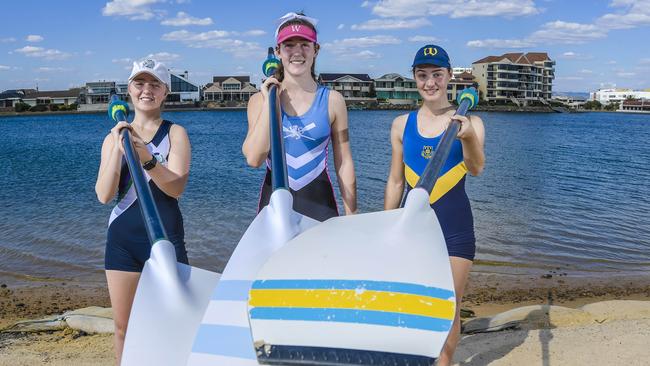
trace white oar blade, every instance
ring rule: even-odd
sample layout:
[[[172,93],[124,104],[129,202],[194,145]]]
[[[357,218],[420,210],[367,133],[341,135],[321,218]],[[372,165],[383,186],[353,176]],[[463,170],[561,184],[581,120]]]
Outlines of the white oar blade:
[[[250,286],[259,269],[272,254],[292,238],[318,223],[318,221],[297,213],[292,208],[293,198],[287,190],[280,189],[273,192],[269,204],[256,217],[242,237],[225,268],[222,277],[212,295],[195,338],[188,364],[193,365],[222,365],[243,366],[258,365],[251,337],[247,311],[247,303]]]
[[[249,309],[253,339],[261,359],[271,360],[277,355],[269,354],[276,350],[289,355],[291,350],[331,349],[368,351],[375,354],[396,354],[412,357],[436,358],[445,342],[455,315],[455,296],[450,266],[444,238],[434,211],[428,206],[428,195],[423,189],[412,190],[404,209],[333,218],[293,239],[273,255],[260,270],[250,292]]]
[[[122,365],[180,365],[185,363],[191,350],[192,340],[196,332],[213,290],[219,279],[219,274],[193,267],[177,262],[173,244],[165,240],[154,243],[152,248],[150,259],[146,262],[139,281],[130,316],[125,342],[122,360]]]

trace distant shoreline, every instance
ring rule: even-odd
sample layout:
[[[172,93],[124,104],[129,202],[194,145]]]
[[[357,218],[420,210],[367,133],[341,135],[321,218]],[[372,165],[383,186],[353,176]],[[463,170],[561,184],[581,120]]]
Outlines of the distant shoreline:
[[[502,112],[525,113],[556,113],[548,107],[526,107],[504,106],[483,106],[479,105],[473,109],[473,111],[488,112]],[[32,112],[25,111],[27,112],[0,112],[0,116],[34,116],[80,114],[105,114],[105,111],[54,111]],[[162,112],[176,112],[199,111],[225,111],[246,110],[246,107],[231,107],[209,108],[202,107],[184,108],[173,108],[165,107]],[[368,108],[360,109],[350,108],[349,111],[364,110],[362,111],[379,110],[415,110],[415,108],[408,108],[390,107],[388,108]],[[590,111],[579,111],[582,112],[592,112]]]

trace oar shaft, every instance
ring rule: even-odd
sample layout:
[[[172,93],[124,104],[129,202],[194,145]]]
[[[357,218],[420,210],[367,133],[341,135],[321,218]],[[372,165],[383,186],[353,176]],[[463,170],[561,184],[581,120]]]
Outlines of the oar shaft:
[[[415,187],[418,188],[424,188],[427,192],[431,192],[437,180],[438,175],[449,155],[453,143],[460,129],[460,123],[454,120],[453,119],[444,133],[437,147],[434,155],[427,164],[426,168],[420,177]],[[463,116],[466,114],[472,103],[467,99],[463,99],[460,104],[455,114]]]
[[[289,188],[287,167],[286,162],[286,158],[283,140],[282,121],[277,112],[277,87],[273,85],[269,88],[270,120],[271,161],[272,179],[272,184],[273,190],[280,189],[280,188],[287,189]]]
[[[128,129],[124,128],[119,132],[123,138],[123,145],[125,154],[125,158],[138,199],[146,230],[151,244],[162,239],[167,239],[167,237],[149,185],[144,175],[137,152],[133,147]],[[120,109],[114,113],[116,121],[127,121],[126,115]],[[117,96],[112,96],[112,102],[118,100]]]

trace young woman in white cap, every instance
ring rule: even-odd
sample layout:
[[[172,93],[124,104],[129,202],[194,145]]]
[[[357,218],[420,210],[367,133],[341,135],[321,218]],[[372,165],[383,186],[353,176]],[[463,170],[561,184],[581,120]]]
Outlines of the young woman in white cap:
[[[279,101],[281,108],[285,147],[287,156],[290,190],[294,197],[294,210],[320,221],[339,215],[327,167],[328,146],[331,139],[335,168],[346,214],[356,213],[357,208],[355,175],[349,140],[347,111],[345,102],[341,94],[316,83],[315,62],[320,47],[317,41],[316,20],[303,14],[289,13],[280,19],[276,34],[276,55],[282,63],[273,77],[269,77],[261,87],[261,92],[251,97],[248,106],[248,131],[242,150],[250,166],[259,167],[266,161],[270,148],[269,125],[269,87],[274,84],[278,86]],[[260,196],[259,209],[267,205],[272,192],[270,167],[267,162],[267,173]]]
[[[107,205],[116,196],[117,203],[112,212],[109,221],[105,258],[106,275],[115,323],[115,349],[118,365],[120,362],[128,320],[139,277],[145,262],[149,257],[151,248],[135,192],[126,163],[119,131],[123,128],[128,128],[133,136],[132,140],[141,162],[168,237],[175,247],[178,261],[184,263],[188,262],[184,241],[183,221],[177,200],[183,192],[189,175],[190,159],[190,144],[185,128],[161,118],[161,108],[169,92],[170,78],[166,66],[153,59],[134,63],[128,85],[128,91],[135,113],[132,123],[118,122],[104,140],[101,153],[101,161],[95,189],[99,201]]]
[[[430,199],[431,206],[435,211],[444,234],[453,275],[457,306],[455,319],[449,336],[436,365],[450,365],[460,334],[459,310],[463,294],[475,254],[475,241],[473,219],[469,200],[465,191],[465,179],[467,172],[477,177],[482,171],[485,163],[484,148],[484,128],[482,120],[477,116],[454,116],[455,106],[448,101],[447,87],[452,75],[449,57],[444,49],[435,45],[428,45],[421,48],[416,54],[412,66],[417,88],[423,102],[418,110],[398,117],[393,121],[391,131],[392,157],[390,170],[385,193],[385,210],[398,208],[406,181],[408,191],[413,188],[432,155],[446,128],[452,119],[461,122],[461,127],[448,158],[443,167]]]

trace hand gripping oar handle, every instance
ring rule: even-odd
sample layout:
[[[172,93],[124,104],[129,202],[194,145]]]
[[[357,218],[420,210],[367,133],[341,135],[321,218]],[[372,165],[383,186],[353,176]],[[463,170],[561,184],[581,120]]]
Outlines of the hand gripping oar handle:
[[[167,239],[167,237],[149,185],[143,173],[138,155],[131,142],[131,138],[128,129],[124,128],[120,132],[124,142],[125,159],[134,185],[145,224],[146,229],[151,245],[162,239]],[[126,121],[129,111],[128,104],[120,100],[117,95],[112,95],[108,110],[109,117],[115,122]]]
[[[282,125],[282,120],[279,118],[277,108],[277,89],[276,85],[272,85],[269,89],[269,104],[270,108],[269,117],[270,124],[271,158],[272,183],[273,191],[280,188],[289,189],[285,150],[283,142]],[[279,61],[274,56],[273,48],[269,46],[267,58],[263,64],[263,72],[268,77],[272,76],[279,65]]]
[[[419,178],[415,188],[424,188],[430,195],[438,178],[439,173],[447,159],[454,141],[460,129],[460,122],[452,120],[442,137],[433,156],[427,164],[424,171]],[[478,94],[475,88],[471,87],[465,89],[458,95],[457,99],[459,106],[454,115],[466,115],[467,111],[472,108],[477,104],[479,99]],[[406,194],[400,206],[403,207],[406,200]]]

